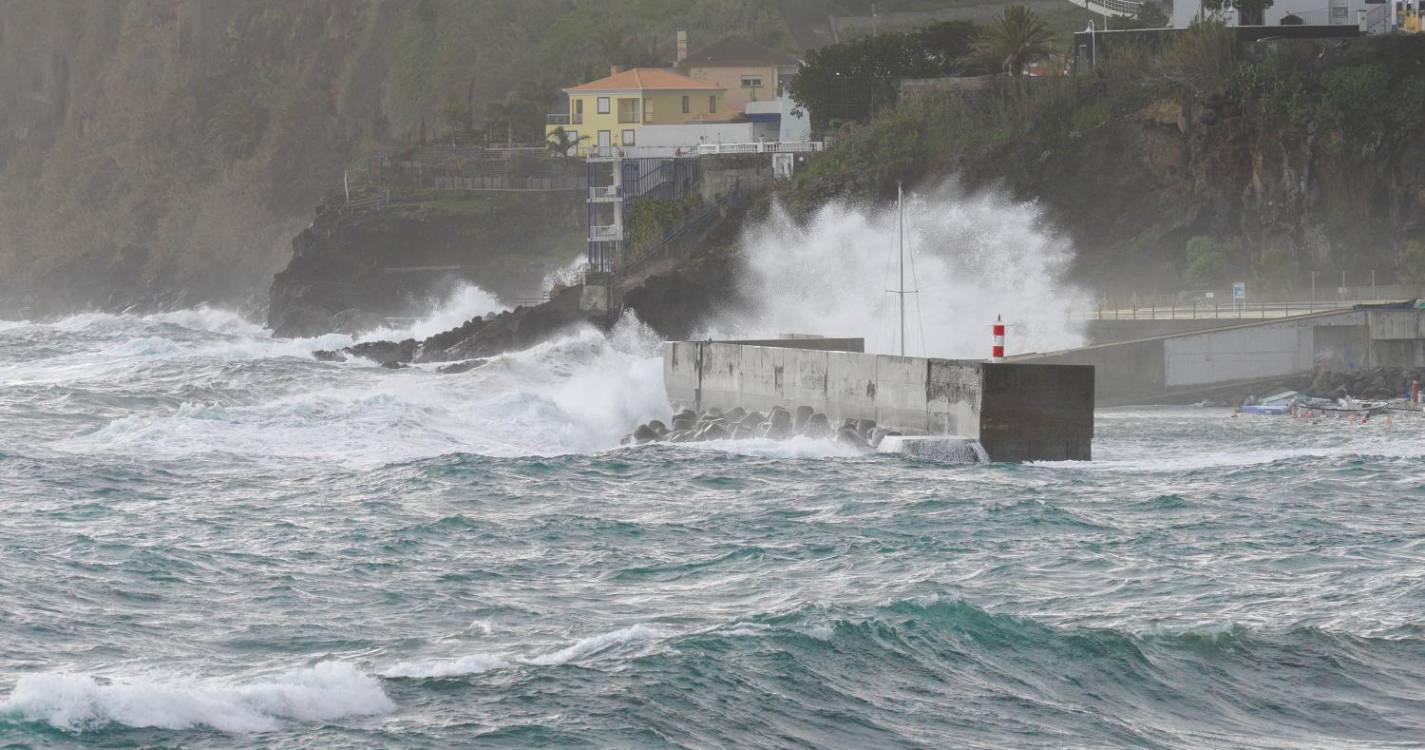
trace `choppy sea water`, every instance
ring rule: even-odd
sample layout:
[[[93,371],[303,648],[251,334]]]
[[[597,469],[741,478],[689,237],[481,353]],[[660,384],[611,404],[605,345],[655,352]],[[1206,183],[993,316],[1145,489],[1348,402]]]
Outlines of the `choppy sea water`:
[[[50,324],[0,324],[0,747],[297,747],[1380,748],[1425,746],[1425,422],[1408,419],[1366,425],[1233,416],[1223,409],[1101,411],[1093,463],[956,467],[851,455],[816,441],[619,449],[620,433],[665,409],[651,342],[631,324],[609,337],[586,330],[462,375],[314,362],[309,351],[344,344],[342,337],[280,342],[226,312],[202,310],[147,317],[88,315]]]

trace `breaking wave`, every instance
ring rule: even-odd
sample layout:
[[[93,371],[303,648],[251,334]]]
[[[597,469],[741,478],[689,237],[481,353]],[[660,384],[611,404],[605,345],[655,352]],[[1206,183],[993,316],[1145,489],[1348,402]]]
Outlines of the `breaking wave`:
[[[1034,204],[1016,203],[994,193],[967,194],[950,184],[932,191],[906,195],[906,288],[919,291],[907,299],[905,351],[914,355],[983,358],[988,352],[992,322],[1001,314],[1009,328],[1008,352],[1046,351],[1081,345],[1083,337],[1068,315],[1085,297],[1063,278],[1074,249],[1068,241],[1046,229],[1040,210]],[[894,205],[871,207],[834,201],[802,226],[779,210],[743,238],[745,268],[740,279],[745,299],[754,300],[749,309],[721,313],[710,326],[718,333],[765,338],[790,333],[865,337],[868,351],[893,353],[899,350],[897,302],[890,290],[899,289],[897,262],[897,215]]]
[[[109,725],[176,730],[207,728],[233,733],[275,731],[290,722],[328,722],[348,717],[380,715],[396,709],[378,680],[343,662],[325,662],[309,667],[237,684],[184,680],[117,677],[101,679],[91,675],[56,673],[22,675],[9,697],[0,702],[0,725],[7,720],[41,722],[65,731],[98,729]]]

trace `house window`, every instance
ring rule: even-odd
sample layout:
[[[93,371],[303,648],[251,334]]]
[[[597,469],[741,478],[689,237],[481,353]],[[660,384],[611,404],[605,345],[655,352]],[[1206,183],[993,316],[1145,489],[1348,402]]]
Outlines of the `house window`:
[[[643,123],[654,123],[654,98],[643,99]]]
[[[618,99],[618,121],[622,124],[630,124],[640,122],[639,113],[639,99],[623,98]]]
[[[713,95],[709,97],[709,113],[717,113],[717,97]]]
[[[753,76],[743,76],[741,80],[741,86],[744,88],[761,88],[763,84],[761,77]]]
[[[690,96],[682,96],[681,101],[682,109],[682,113],[686,114],[690,113]]]
[[[597,97],[597,114],[610,114],[610,97]]]
[[[584,101],[581,99],[574,99],[574,110],[572,118],[571,117],[572,124],[582,124],[583,120],[583,108]]]
[[[635,146],[635,130],[631,129],[622,130],[621,142],[623,146]]]

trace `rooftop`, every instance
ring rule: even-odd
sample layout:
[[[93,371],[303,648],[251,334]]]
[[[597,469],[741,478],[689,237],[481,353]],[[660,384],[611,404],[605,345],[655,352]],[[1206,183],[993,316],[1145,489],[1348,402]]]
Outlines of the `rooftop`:
[[[722,87],[681,75],[671,70],[656,68],[634,68],[567,89],[568,92],[620,91],[641,90],[705,91],[724,91]]]
[[[729,36],[701,48],[689,54],[683,62],[688,65],[706,67],[753,65],[797,65],[800,61],[787,53],[761,45],[741,37]]]

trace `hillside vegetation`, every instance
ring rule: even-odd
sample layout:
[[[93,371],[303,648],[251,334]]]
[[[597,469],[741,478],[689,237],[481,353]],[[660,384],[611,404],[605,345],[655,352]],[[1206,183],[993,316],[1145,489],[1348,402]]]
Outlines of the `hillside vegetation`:
[[[457,130],[463,139],[540,141],[544,113],[557,104],[558,88],[607,71],[609,65],[671,61],[676,28],[689,28],[697,45],[737,31],[778,47],[794,44],[779,5],[752,0],[479,0],[176,0],[10,0],[0,5],[0,309],[40,314],[78,308],[192,304],[204,300],[257,299],[290,255],[290,240],[307,224],[322,194],[340,185],[344,168],[361,166],[361,156]]]
[[[886,200],[897,184],[959,179],[971,188],[996,188],[1044,205],[1048,219],[1074,236],[1079,252],[1075,270],[1081,279],[1100,288],[1173,289],[1251,277],[1263,288],[1282,290],[1304,285],[1312,271],[1411,277],[1425,250],[1425,171],[1418,131],[1425,122],[1425,39],[1404,36],[1238,46],[1231,31],[1204,25],[1161,50],[1117,49],[1112,62],[1081,78],[997,81],[983,92],[932,94],[909,100],[861,127],[847,126],[835,147],[803,172],[783,198],[803,214],[834,197]]]

